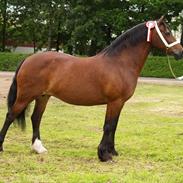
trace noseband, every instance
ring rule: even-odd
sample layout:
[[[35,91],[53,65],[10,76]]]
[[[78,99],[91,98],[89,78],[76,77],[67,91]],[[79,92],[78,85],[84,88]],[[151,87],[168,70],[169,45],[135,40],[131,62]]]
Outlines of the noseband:
[[[151,29],[155,28],[162,42],[163,42],[167,49],[176,45],[177,44],[181,43],[179,42],[181,41],[177,40],[174,42],[169,44],[163,36],[158,26],[157,21],[148,21],[146,24],[146,26],[148,29],[147,42],[150,42],[151,30]]]

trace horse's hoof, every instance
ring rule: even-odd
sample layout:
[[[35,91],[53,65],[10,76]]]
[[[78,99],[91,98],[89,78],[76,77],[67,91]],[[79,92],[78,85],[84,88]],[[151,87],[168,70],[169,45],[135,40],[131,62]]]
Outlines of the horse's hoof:
[[[32,146],[32,150],[37,153],[40,154],[47,152],[47,149],[43,146],[41,141],[38,139],[36,139]]]
[[[100,161],[104,162],[113,160],[112,159],[112,153],[109,153],[106,148],[103,148],[103,147],[99,145],[98,150],[98,159],[99,157]]]
[[[113,156],[118,156],[119,155],[117,151],[114,149],[113,149],[111,153],[112,153]]]

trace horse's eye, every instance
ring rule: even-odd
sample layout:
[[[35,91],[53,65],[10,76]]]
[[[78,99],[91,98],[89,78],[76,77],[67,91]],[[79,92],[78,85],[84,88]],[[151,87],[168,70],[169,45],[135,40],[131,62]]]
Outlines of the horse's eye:
[[[170,34],[171,33],[167,31],[166,33],[165,31],[165,35],[169,36]]]

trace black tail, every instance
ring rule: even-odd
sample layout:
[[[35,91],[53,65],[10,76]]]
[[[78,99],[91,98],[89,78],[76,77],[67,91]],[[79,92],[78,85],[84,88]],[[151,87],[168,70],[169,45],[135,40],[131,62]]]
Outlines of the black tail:
[[[8,108],[8,112],[10,112],[16,100],[17,94],[17,76],[18,72],[24,61],[22,61],[18,67],[15,73],[15,76],[14,77],[11,85],[10,88],[8,95],[7,102]],[[23,130],[24,130],[26,126],[25,117],[25,113],[27,106],[16,118],[16,120],[18,124],[21,128]]]

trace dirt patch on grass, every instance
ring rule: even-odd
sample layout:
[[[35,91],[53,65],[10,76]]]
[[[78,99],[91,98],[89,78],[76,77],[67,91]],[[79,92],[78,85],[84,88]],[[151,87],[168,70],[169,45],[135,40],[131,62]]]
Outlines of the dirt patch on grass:
[[[9,88],[11,84],[14,73],[7,72],[4,72],[0,73],[0,101],[5,101],[6,97],[7,99],[7,93],[8,95]]]

